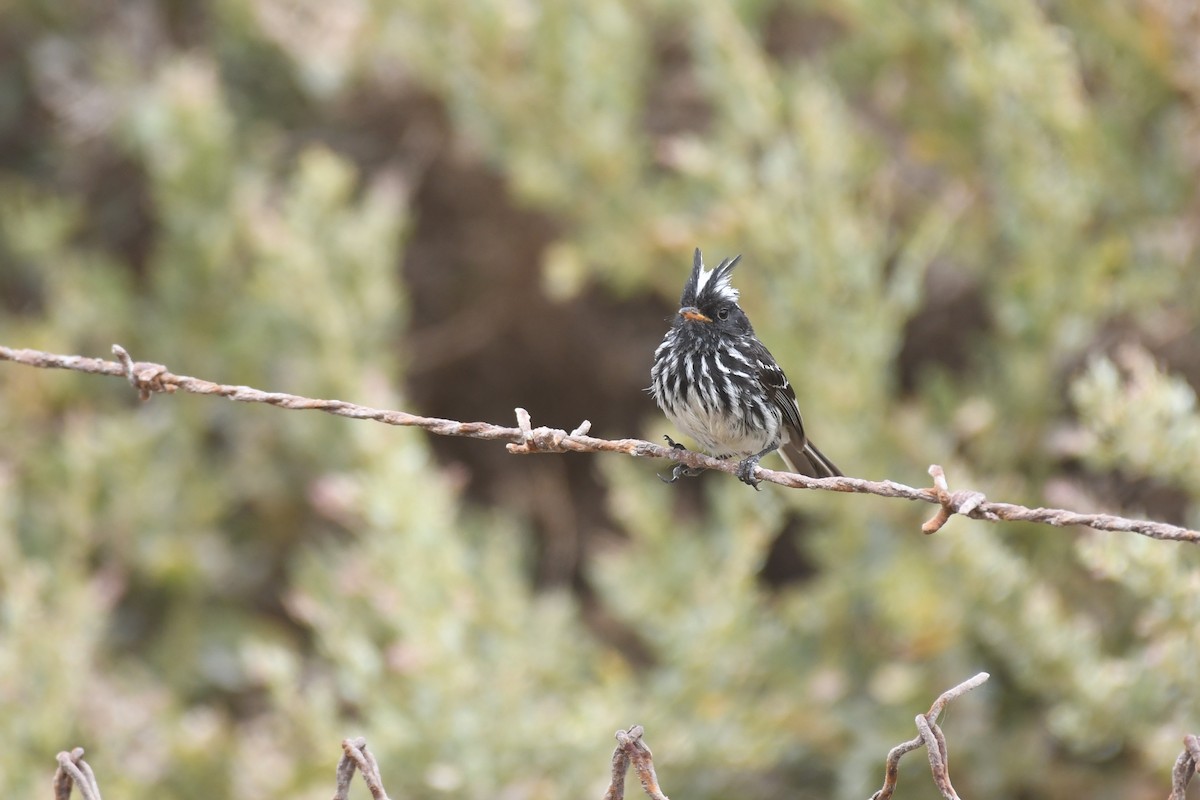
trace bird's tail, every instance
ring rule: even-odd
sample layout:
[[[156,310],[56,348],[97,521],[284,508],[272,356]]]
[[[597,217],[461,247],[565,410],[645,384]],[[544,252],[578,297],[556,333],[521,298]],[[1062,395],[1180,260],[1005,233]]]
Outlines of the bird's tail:
[[[782,446],[779,452],[790,470],[815,478],[835,477],[844,475],[836,465],[827,458],[815,447],[811,441],[806,441],[802,448],[798,448],[794,443],[790,442]]]

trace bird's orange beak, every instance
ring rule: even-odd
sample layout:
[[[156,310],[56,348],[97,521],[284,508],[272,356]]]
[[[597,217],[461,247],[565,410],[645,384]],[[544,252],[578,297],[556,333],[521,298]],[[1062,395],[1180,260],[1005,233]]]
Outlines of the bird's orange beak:
[[[705,322],[712,322],[711,318],[703,314],[696,307],[684,307],[679,310],[678,314],[686,320]]]

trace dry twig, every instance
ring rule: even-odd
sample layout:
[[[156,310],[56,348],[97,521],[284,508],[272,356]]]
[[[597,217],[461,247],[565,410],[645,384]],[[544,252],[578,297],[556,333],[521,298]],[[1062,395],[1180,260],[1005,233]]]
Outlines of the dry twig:
[[[902,756],[924,745],[927,749],[931,772],[935,783],[945,800],[960,800],[950,781],[948,770],[948,750],[944,735],[935,722],[946,704],[987,681],[990,676],[987,672],[982,672],[946,692],[936,699],[927,713],[918,715],[915,721],[919,732],[917,737],[895,746],[887,755],[884,786],[873,795],[871,800],[887,800],[893,796],[898,779],[899,760]]]
[[[614,751],[612,761],[612,778],[603,800],[623,800],[625,776],[631,762],[637,774],[643,789],[651,800],[669,800],[659,786],[652,760],[652,753],[642,739],[644,728],[639,725],[635,725],[626,730],[618,730],[615,735],[618,744]]]
[[[190,393],[222,396],[234,401],[267,404],[294,410],[318,410],[348,418],[370,420],[396,426],[417,427],[437,435],[505,441],[510,453],[620,453],[637,457],[670,459],[694,468],[735,473],[737,465],[733,461],[713,458],[698,452],[665,447],[638,439],[603,439],[589,436],[590,423],[586,420],[572,431],[545,427],[534,428],[525,409],[517,409],[518,427],[505,427],[483,422],[465,422],[420,416],[400,411],[376,409],[339,400],[325,400],[275,392],[266,392],[246,386],[223,385],[192,377],[173,374],[160,364],[133,361],[123,347],[113,345],[118,362],[83,357],[52,354],[34,350],[0,347],[0,359],[35,367],[67,369],[80,372],[126,377],[144,400],[152,393],[171,393],[179,389]],[[937,532],[954,513],[987,521],[1023,521],[1059,526],[1081,525],[1104,531],[1132,532],[1160,540],[1200,542],[1200,532],[1164,523],[1100,514],[1083,514],[1061,509],[1033,508],[987,500],[981,492],[949,490],[943,469],[935,464],[928,469],[934,480],[934,488],[917,488],[891,481],[873,481],[848,477],[818,479],[757,467],[755,477],[784,487],[865,494],[930,503],[939,507],[938,513],[921,527],[927,533]]]
[[[57,754],[58,767],[54,775],[53,786],[56,800],[69,800],[73,787],[77,785],[84,800],[102,800],[95,776],[89,765],[83,760],[84,748],[77,747],[69,752],[64,751]]]
[[[378,765],[373,755],[367,748],[364,736],[351,739],[345,739],[342,743],[343,755],[338,764],[336,774],[336,790],[333,800],[348,800],[350,785],[356,768],[360,772],[374,800],[390,800],[383,786]]]

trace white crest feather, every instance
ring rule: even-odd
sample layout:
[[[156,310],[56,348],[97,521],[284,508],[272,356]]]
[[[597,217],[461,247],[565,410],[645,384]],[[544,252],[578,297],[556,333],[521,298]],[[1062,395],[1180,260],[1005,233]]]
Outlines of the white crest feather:
[[[732,268],[740,257],[723,260],[716,269],[710,270],[706,268],[701,261],[696,283],[696,297],[698,298],[708,292],[714,299],[737,303],[740,293],[731,283]]]

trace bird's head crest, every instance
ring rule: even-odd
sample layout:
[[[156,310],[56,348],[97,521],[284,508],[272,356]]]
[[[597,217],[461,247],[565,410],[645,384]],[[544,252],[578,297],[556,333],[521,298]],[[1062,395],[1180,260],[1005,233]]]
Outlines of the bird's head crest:
[[[681,296],[681,306],[701,307],[721,302],[738,302],[739,291],[731,285],[731,272],[740,259],[741,255],[725,259],[714,269],[708,270],[704,266],[700,249],[695,250],[692,272]]]

